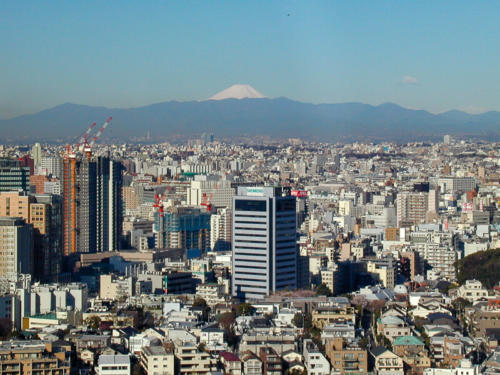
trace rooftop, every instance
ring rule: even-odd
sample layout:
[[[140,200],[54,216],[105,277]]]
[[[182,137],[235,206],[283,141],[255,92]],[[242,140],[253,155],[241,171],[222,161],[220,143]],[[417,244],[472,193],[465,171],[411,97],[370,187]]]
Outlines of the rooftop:
[[[99,365],[123,364],[131,365],[130,364],[130,357],[127,355],[101,355],[98,361]]]
[[[419,345],[423,346],[424,344],[420,339],[415,336],[399,336],[394,339],[393,346],[411,346],[411,345],[415,346]]]

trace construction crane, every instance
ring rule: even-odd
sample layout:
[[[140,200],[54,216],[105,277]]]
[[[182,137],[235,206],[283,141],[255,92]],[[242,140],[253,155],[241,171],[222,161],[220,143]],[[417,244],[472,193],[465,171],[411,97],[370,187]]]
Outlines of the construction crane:
[[[88,137],[96,125],[96,122],[93,122],[90,126],[79,138],[76,147],[77,150],[80,150],[80,146],[82,146],[87,143]]]
[[[163,199],[165,195],[164,194],[160,196],[159,194],[155,194],[155,198],[154,196],[155,201],[153,205],[153,206],[158,213],[158,240],[157,247],[162,250],[165,246],[164,245],[164,208],[162,199]]]
[[[83,151],[89,159],[91,155],[91,148],[96,142],[102,134],[111,121],[113,117],[109,117],[103,124],[99,130],[92,139],[89,144],[88,140],[92,132],[96,126],[96,122],[93,122],[89,127],[78,139],[77,143],[74,145],[66,144],[66,152],[64,155],[65,158],[72,157],[76,157],[76,153],[82,152]]]
[[[104,130],[105,130],[112,120],[112,117],[109,117],[104,123],[96,134],[93,138],[89,145],[90,149],[91,148],[102,134]]]
[[[213,194],[208,195],[205,193],[203,193],[201,203],[202,206],[205,206],[207,212],[211,212],[212,210],[211,197],[212,199]]]

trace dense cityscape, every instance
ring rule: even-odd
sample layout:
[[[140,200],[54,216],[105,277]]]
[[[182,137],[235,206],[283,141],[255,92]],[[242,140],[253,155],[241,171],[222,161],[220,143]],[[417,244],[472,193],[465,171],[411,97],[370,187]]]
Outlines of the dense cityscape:
[[[58,374],[272,374],[395,374],[454,375],[496,374],[500,372],[500,224],[499,143],[475,142],[446,135],[441,142],[322,144],[291,137],[287,142],[269,141],[251,145],[226,143],[206,133],[183,144],[106,144],[98,140],[110,119],[93,135],[95,124],[71,145],[40,144],[0,146],[0,336],[0,367],[3,373]]]

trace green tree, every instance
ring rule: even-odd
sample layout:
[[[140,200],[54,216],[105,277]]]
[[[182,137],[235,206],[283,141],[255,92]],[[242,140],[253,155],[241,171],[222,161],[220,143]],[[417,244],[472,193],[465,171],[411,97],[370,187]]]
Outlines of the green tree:
[[[201,298],[196,298],[194,301],[192,306],[196,308],[201,308],[202,310],[202,317],[204,321],[207,321],[209,316],[210,310],[211,310],[207,303],[205,299]]]
[[[304,328],[304,314],[299,312],[297,312],[294,316],[292,320],[292,323],[298,328]]]
[[[207,351],[206,344],[203,342],[198,345],[198,350],[201,352],[205,352]]]
[[[100,327],[101,321],[101,319],[97,316],[91,316],[85,320],[85,324],[91,328],[91,329],[96,330]]]
[[[358,344],[362,349],[367,349],[369,343],[369,339],[366,337],[362,337],[364,338],[359,339]]]
[[[321,283],[316,289],[316,295],[323,295],[328,297],[333,295],[330,289],[323,283]]]
[[[199,297],[195,299],[192,306],[195,307],[200,307],[205,308],[203,307],[208,307],[208,305],[205,299]]]
[[[472,303],[466,299],[459,297],[452,302],[452,305],[457,312],[462,314],[465,308],[472,305]]]
[[[255,310],[254,308],[251,304],[247,303],[242,303],[238,305],[237,310],[237,315],[240,316],[248,316],[253,314]]]

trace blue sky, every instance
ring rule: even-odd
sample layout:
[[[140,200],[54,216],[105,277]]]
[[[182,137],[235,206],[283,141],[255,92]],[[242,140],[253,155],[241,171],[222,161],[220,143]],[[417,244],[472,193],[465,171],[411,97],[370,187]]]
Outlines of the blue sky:
[[[204,99],[235,83],[249,84],[269,97],[283,96],[307,102],[342,102],[357,101],[372,104],[392,102],[408,107],[440,112],[454,108],[475,112],[500,109],[500,2],[480,1],[288,1],[26,1],[0,1],[0,119],[33,112],[67,102],[115,107],[137,106],[168,100],[193,100]]]

